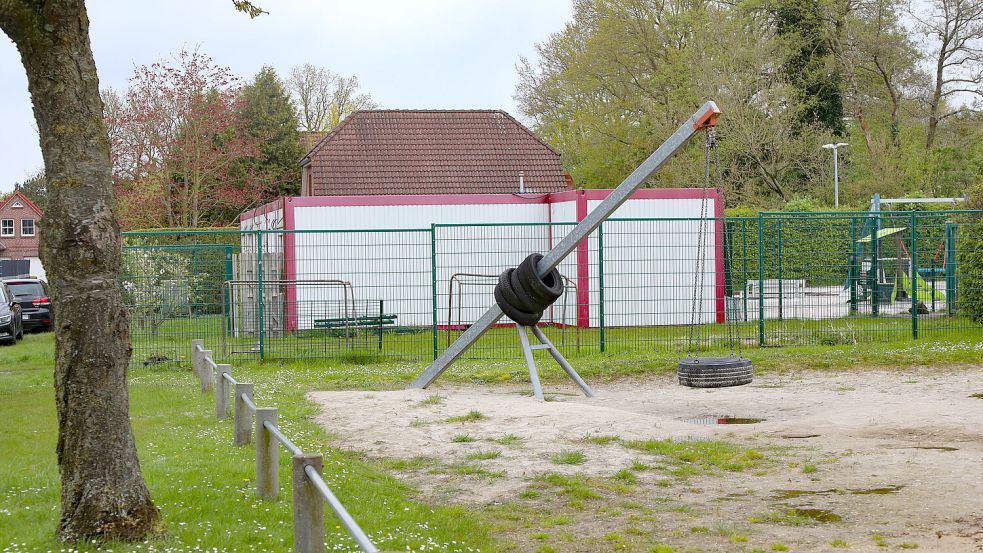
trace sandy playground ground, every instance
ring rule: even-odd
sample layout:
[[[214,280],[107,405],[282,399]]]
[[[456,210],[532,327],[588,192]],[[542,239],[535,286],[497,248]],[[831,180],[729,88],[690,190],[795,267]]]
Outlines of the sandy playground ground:
[[[512,511],[503,520],[503,537],[518,551],[533,551],[549,542],[555,551],[650,550],[651,544],[665,543],[680,551],[753,551],[785,546],[792,551],[880,551],[904,549],[945,552],[983,551],[983,396],[983,368],[908,369],[891,372],[806,372],[757,376],[750,386],[712,390],[686,389],[668,377],[595,384],[596,399],[584,398],[574,386],[545,386],[548,402],[536,402],[525,386],[434,386],[428,390],[316,392],[310,398],[321,405],[320,423],[336,437],[336,445],[364,452],[371,457],[410,460],[396,466],[398,475],[418,486],[426,501],[460,503],[498,513]],[[762,459],[752,468],[740,471],[709,470],[681,476],[658,470],[636,470],[639,462],[660,467],[658,455],[626,446],[630,440],[723,440],[761,453]],[[569,495],[544,493],[543,474],[584,475],[586,483],[599,482],[600,498],[571,502]],[[636,461],[630,486],[604,486]],[[715,424],[718,416],[765,419],[753,424]],[[579,451],[586,457],[581,464],[559,464],[557,455]],[[472,411],[483,414],[481,420],[447,422]],[[477,467],[481,470],[456,470],[452,467]]]

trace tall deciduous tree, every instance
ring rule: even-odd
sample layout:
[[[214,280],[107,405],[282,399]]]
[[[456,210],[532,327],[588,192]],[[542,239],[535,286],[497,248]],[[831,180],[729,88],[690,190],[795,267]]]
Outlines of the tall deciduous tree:
[[[932,50],[932,63],[933,86],[927,97],[928,117],[928,127],[926,137],[926,148],[933,148],[939,124],[943,121],[967,110],[967,102],[983,100],[983,3],[978,0],[933,0],[927,13],[919,12],[913,13]]]
[[[328,69],[306,63],[292,68],[286,83],[296,102],[301,130],[309,132],[319,132],[330,130],[353,112],[362,109],[375,109],[377,106],[369,94],[360,92],[360,87],[357,76],[346,77],[334,74]]]
[[[48,181],[48,204],[39,252],[47,271],[57,318],[56,337],[55,393],[58,422],[57,456],[61,475],[61,517],[57,535],[64,541],[144,538],[152,530],[160,517],[142,477],[129,418],[127,370],[130,355],[129,320],[118,286],[121,249],[119,227],[115,216],[109,141],[104,122],[96,70],[89,39],[87,14],[82,0],[3,0],[0,4],[0,28],[15,43],[27,75]]]
[[[257,186],[258,176],[242,169],[241,158],[260,156],[260,140],[245,131],[240,113],[242,103],[239,80],[228,68],[219,66],[202,53],[182,50],[172,62],[160,62],[137,68],[122,105],[116,111],[107,109],[115,171],[120,184],[119,190],[125,210],[124,220],[142,226],[195,227],[216,223],[226,223],[243,209],[260,201],[264,196],[263,186]]]
[[[767,22],[757,20],[742,11],[713,5],[680,1],[655,3],[644,0],[585,0],[575,3],[574,20],[538,48],[538,65],[523,59],[516,98],[524,115],[531,118],[537,131],[562,152],[565,166],[581,186],[610,186],[619,182],[697,107],[708,98],[715,99],[727,115],[727,123],[718,129],[725,168],[724,175],[732,199],[749,202],[783,199],[808,190],[822,151],[815,142],[824,131],[816,124],[801,121],[801,96],[782,71],[783,45],[769,34]],[[702,181],[703,151],[696,144],[680,153],[667,170],[653,176],[652,186],[691,186]]]
[[[119,226],[115,216],[110,146],[89,35],[88,18],[83,0],[0,0],[0,29],[15,43],[26,72],[48,180],[47,218],[41,237],[41,257],[47,271],[54,307],[58,314],[55,336],[55,394],[58,423],[57,454],[61,477],[61,515],[57,536],[63,541],[127,539],[140,540],[152,532],[160,517],[142,477],[129,418],[127,371],[130,354],[129,321],[119,287],[121,248]],[[236,9],[255,17],[262,12],[248,0],[233,0]]]
[[[784,43],[787,53],[784,63],[784,71],[791,83],[799,91],[801,122],[820,125],[837,134],[844,132],[844,114],[841,81],[833,50],[833,42],[838,31],[840,12],[831,0],[777,0],[768,4],[776,35]]]
[[[260,143],[260,155],[245,162],[248,169],[254,169],[265,183],[269,193],[295,195],[299,193],[300,177],[299,160],[305,153],[300,141],[299,125],[294,106],[285,87],[272,67],[264,66],[251,83],[243,87],[240,113],[246,132]]]

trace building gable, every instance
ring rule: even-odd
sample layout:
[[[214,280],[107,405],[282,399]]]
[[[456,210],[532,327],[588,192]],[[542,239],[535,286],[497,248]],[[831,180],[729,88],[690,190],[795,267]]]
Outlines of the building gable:
[[[569,189],[559,154],[506,112],[498,110],[368,110],[354,113],[317,143],[303,160],[307,193],[314,195],[469,194],[476,193],[551,193]]]

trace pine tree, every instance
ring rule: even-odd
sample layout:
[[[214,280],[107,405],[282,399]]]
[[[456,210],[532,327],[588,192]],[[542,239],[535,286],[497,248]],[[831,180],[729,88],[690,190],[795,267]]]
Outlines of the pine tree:
[[[300,140],[299,125],[294,107],[285,87],[272,67],[264,66],[257,74],[252,82],[243,88],[241,113],[246,131],[252,136],[261,140],[261,156],[247,161],[245,169],[260,173],[269,184],[268,191],[271,195],[297,195],[300,190],[300,160],[304,153]]]

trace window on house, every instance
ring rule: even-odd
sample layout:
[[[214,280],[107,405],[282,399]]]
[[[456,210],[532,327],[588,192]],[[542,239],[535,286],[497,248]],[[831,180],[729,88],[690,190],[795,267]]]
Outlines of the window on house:
[[[21,235],[26,237],[29,236],[34,236],[36,231],[34,219],[23,219],[21,222]]]
[[[14,236],[14,219],[2,219],[0,222],[0,236],[9,237]]]

